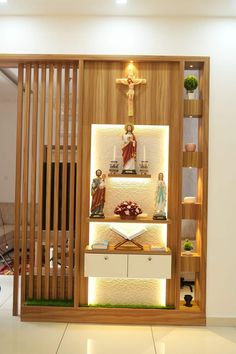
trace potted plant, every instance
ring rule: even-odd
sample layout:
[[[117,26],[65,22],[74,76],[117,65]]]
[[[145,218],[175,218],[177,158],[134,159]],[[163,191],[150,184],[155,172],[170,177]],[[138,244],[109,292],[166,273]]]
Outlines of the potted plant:
[[[132,220],[136,219],[137,215],[141,214],[142,212],[141,208],[134,202],[130,201],[124,201],[121,203],[115,208],[114,213],[121,216],[119,217],[122,219],[127,219]]]
[[[194,92],[195,90],[198,86],[198,81],[196,77],[192,75],[190,75],[186,77],[184,81],[184,88],[186,89],[187,93],[188,99],[194,99]]]
[[[184,242],[184,250],[186,253],[190,253],[193,249],[193,243],[188,239],[187,238]]]

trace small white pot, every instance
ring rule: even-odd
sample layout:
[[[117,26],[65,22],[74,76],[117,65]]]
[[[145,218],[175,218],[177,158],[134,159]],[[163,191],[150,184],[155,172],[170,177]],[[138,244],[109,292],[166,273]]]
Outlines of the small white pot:
[[[189,100],[191,100],[195,99],[195,94],[193,90],[193,92],[187,91],[187,96]]]

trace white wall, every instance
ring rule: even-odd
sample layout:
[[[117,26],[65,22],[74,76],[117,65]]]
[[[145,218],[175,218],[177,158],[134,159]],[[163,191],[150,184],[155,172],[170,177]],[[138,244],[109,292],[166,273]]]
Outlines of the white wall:
[[[235,255],[236,243],[235,213],[236,209],[236,165],[235,161],[236,139],[236,106],[235,102],[236,82],[236,48],[235,44],[236,32],[236,19],[178,18],[174,19],[162,18],[117,18],[101,17],[81,18],[73,17],[69,18],[57,17],[53,18],[39,17],[26,18],[22,17],[8,18],[1,17],[0,24],[0,52],[5,53],[54,53],[107,54],[194,55],[206,55],[211,57],[210,120],[209,203],[208,236],[207,302],[207,316],[212,317],[236,317],[236,259]]]
[[[16,127],[17,123],[16,114],[16,100],[4,102],[0,102],[0,202],[14,202],[15,196],[15,167],[16,145]]]

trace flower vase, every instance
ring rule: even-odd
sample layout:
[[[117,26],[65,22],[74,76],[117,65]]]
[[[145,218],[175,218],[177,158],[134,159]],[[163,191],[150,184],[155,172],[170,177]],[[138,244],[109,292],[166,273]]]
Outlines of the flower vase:
[[[120,215],[120,219],[125,220],[134,220],[138,217],[135,215]]]

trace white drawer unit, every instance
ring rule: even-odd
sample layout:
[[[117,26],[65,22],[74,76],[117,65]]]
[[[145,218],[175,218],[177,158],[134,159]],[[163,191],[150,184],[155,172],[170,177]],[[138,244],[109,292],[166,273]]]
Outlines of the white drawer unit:
[[[127,255],[123,255],[119,254],[118,255],[110,254],[93,254],[85,253],[85,266],[84,277],[106,277],[123,278],[127,278]]]
[[[171,255],[128,255],[128,278],[148,278],[167,279],[171,279]]]
[[[85,253],[85,268],[84,277],[103,277],[126,278],[146,278],[167,279],[171,279],[171,254],[165,255],[152,255],[148,254],[144,255],[118,254],[111,254],[107,253],[101,254],[89,253]]]

